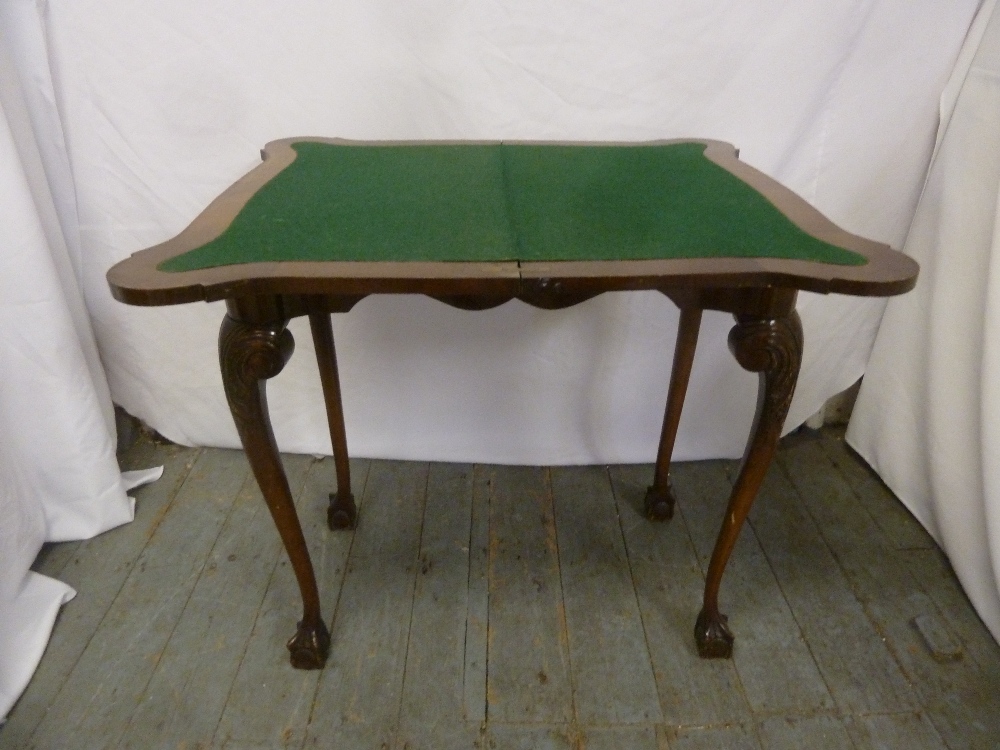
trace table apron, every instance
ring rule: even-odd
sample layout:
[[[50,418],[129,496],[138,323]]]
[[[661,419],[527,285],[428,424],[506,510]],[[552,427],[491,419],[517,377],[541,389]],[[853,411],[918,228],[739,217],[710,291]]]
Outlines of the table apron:
[[[750,315],[761,318],[785,317],[794,308],[798,290],[788,287],[763,286],[694,288],[665,286],[656,290],[669,297],[680,309],[717,310],[740,316]],[[247,323],[266,324],[319,313],[346,313],[368,294],[269,294],[234,297],[226,300],[229,316]],[[451,294],[427,295],[459,310],[487,310],[517,299],[540,309],[561,309],[570,307],[607,292],[603,291],[575,292],[549,286],[518,294],[489,294],[456,292]]]

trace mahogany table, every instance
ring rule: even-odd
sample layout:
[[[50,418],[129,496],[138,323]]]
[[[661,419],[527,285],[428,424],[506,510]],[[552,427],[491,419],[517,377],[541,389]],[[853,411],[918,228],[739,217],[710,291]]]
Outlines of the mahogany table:
[[[568,307],[607,291],[659,290],[680,308],[680,324],[653,483],[645,496],[645,514],[654,522],[671,518],[675,502],[668,470],[704,309],[730,312],[736,319],[728,344],[741,367],[760,374],[759,394],[753,427],[709,566],[695,637],[701,657],[730,657],[734,638],[718,605],[718,590],[727,561],[774,453],[799,373],[803,341],[795,303],[798,290],[871,296],[899,295],[915,286],[917,263],[884,245],[846,233],[784,187],[744,163],[730,144],[701,140],[627,144],[353,142],[335,139],[299,138],[272,142],[262,151],[263,163],[226,190],[177,237],[131,256],[108,271],[108,280],[115,298],[133,305],[165,305],[225,299],[227,307],[218,342],[225,393],[245,450],[294,569],[303,600],[304,615],[288,645],[293,667],[320,668],[325,663],[331,638],[322,617],[316,581],[269,420],[264,384],[280,372],[294,350],[288,320],[308,314],[318,359],[334,453],[338,492],[331,494],[327,520],[332,529],[352,528],[358,520],[350,483],[347,447],[330,313],[345,313],[368,294],[420,293],[461,309],[482,310],[516,299],[547,310]]]

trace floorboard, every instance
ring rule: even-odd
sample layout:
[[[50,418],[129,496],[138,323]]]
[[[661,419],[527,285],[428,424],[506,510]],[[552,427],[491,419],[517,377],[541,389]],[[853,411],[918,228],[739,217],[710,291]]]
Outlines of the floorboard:
[[[765,719],[758,726],[758,733],[762,746],[774,750],[801,750],[805,748],[812,750],[856,750],[847,729],[840,718],[829,716],[789,717],[782,716]]]
[[[137,750],[154,747],[171,748],[195,745],[203,738],[214,735],[230,689],[244,653],[256,614],[260,608],[273,567],[281,551],[281,545],[260,491],[252,476],[248,476],[210,553],[208,559],[138,705],[121,742],[121,747]],[[291,490],[298,496],[313,461],[309,456],[286,456],[284,464]]]
[[[307,733],[307,743],[340,747],[378,747],[391,744],[398,727],[416,580],[420,571],[419,548],[429,470],[427,463],[372,461],[346,574],[331,630],[333,641],[329,659],[319,678]]]
[[[738,539],[722,581],[719,598],[721,611],[729,616],[729,624],[735,635],[733,662],[751,709],[758,714],[810,712],[835,709],[835,704],[806,640],[752,528],[746,527]],[[689,529],[703,573],[707,569],[731,488],[730,475],[736,467],[734,462],[708,461],[678,465],[674,471],[674,484],[678,497],[678,511]],[[691,632],[701,604],[688,615]]]
[[[465,659],[463,677],[463,720],[475,725],[485,725],[487,708],[488,632],[489,608],[489,528],[491,480],[490,472],[483,467],[475,467],[474,474],[469,543],[468,612],[465,635]]]
[[[445,747],[471,746],[480,733],[478,723],[468,723],[464,716],[466,648],[466,628],[469,606],[468,588],[473,495],[473,467],[448,464],[432,464],[428,480],[426,506],[420,544],[417,575],[409,633],[397,745],[412,750],[432,750]],[[468,678],[485,677],[477,673]]]
[[[823,677],[838,708],[849,713],[882,713],[912,710],[915,706],[910,686],[877,629],[868,618],[814,522],[805,510],[803,500],[776,465],[768,475],[750,517],[750,522]]]
[[[942,749],[947,747],[926,717],[918,713],[875,715],[853,717],[847,722],[856,746],[863,748],[890,748],[894,749],[917,748],[932,750]],[[991,747],[997,747],[994,741]]]
[[[539,723],[568,724],[573,718],[572,693],[564,600],[562,594],[552,499],[547,470],[533,467],[491,467],[490,472],[490,507],[487,718],[502,723]]]
[[[226,703],[215,736],[216,743],[228,747],[264,742],[270,748],[297,747],[303,744],[320,672],[291,669],[287,661],[285,644],[294,631],[295,620],[301,611],[301,601],[292,569],[283,551],[274,561],[264,597],[256,616],[238,671],[228,692]],[[327,528],[325,512],[329,493],[337,490],[333,460],[327,458],[314,463],[296,502],[296,507],[314,566],[325,618],[328,623],[334,614],[346,569],[348,556],[354,537],[351,531],[332,532]],[[356,498],[363,502],[369,462],[351,460],[352,483]],[[267,701],[260,700],[262,693],[266,693]]]
[[[885,485],[882,481],[846,443],[842,429],[829,429],[809,437],[817,439],[831,461],[836,467],[839,473],[856,494],[864,498],[873,512],[871,517],[896,548],[901,549],[921,548],[925,549],[934,548],[934,542],[916,519]]]
[[[720,727],[680,727],[667,734],[670,750],[719,750],[723,747],[727,750],[760,750],[761,746],[751,726],[742,724]]]
[[[839,480],[838,471],[817,440],[788,441],[778,463],[794,484],[853,589],[854,594],[907,677],[912,690],[937,730],[952,746],[962,747],[971,736],[983,747],[989,747],[989,736],[1000,737],[1000,715],[996,714],[993,696],[1000,687],[1000,674],[993,670],[992,678],[975,663],[942,662],[934,657],[912,622],[919,616],[932,616],[961,648],[962,658],[966,658],[964,641],[951,624],[948,612],[972,609],[962,595],[962,608],[949,600],[949,610],[940,609],[926,590],[954,586],[953,581],[928,573],[922,575],[915,559],[926,558],[928,550],[922,545],[910,550],[899,550],[894,542],[872,518],[864,502],[847,483]],[[976,635],[985,629],[975,617]]]
[[[582,725],[606,725],[662,722],[662,718],[639,608],[630,574],[610,481],[604,467],[553,468],[551,472],[562,588],[574,691],[575,721]]]
[[[173,502],[164,509],[164,514],[133,565],[128,576],[58,694],[62,698],[53,705],[31,737],[29,748],[88,748],[118,745],[138,705],[188,602],[191,593],[208,560],[208,555],[250,471],[244,453],[236,451],[201,451]]]
[[[78,592],[76,598],[62,608],[44,657],[17,706],[18,720],[0,730],[0,746],[23,748],[48,712],[65,710],[55,706],[53,702],[100,626],[108,610],[189,473],[200,452],[169,445],[158,445],[146,440],[130,452],[123,464],[125,468],[141,468],[156,465],[164,465],[164,475],[155,483],[138,490],[135,517],[132,523],[87,541],[48,545],[35,569],[39,572],[56,577],[70,585]]]
[[[625,542],[632,581],[641,613],[648,652],[656,681],[663,719],[667,724],[724,724],[750,719],[750,709],[733,662],[729,660],[702,661],[697,655],[693,638],[693,621],[700,608],[704,577],[682,516],[677,513],[670,523],[650,523],[641,513],[644,494],[652,479],[650,466],[616,466],[610,471],[617,503],[617,511]],[[689,496],[685,502],[698,502]]]
[[[235,750],[338,747],[380,750],[556,750],[846,749],[974,750],[1000,747],[1000,648],[982,624],[933,540],[843,442],[841,432],[825,430],[786,437],[723,579],[720,601],[737,638],[733,660],[700,660],[692,637],[707,566],[736,468],[732,460],[678,464],[672,471],[679,508],[670,523],[649,523],[640,510],[652,467],[521,467],[352,460],[353,488],[360,510],[357,530],[331,532],[325,525],[326,496],[337,487],[331,459],[284,456],[333,639],[331,658],[323,672],[293,670],[284,647],[302,610],[295,579],[241,451],[188,449],[141,440],[121,458],[129,469],[164,463],[164,478],[137,491],[136,521],[88,541],[45,546],[34,569],[70,583],[80,594],[62,610],[39,670],[0,732],[0,748],[209,748]],[[919,616],[934,630],[931,644],[913,624]]]

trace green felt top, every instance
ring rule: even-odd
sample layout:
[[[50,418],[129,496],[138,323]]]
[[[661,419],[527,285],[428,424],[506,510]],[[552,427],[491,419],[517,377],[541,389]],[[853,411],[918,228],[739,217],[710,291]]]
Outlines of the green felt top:
[[[790,258],[845,265],[866,264],[864,256],[822,241],[803,231],[753,188],[704,156],[705,144],[681,143],[637,147],[503,144],[421,145],[353,145],[303,141],[293,144],[296,160],[258,190],[219,238],[163,262],[161,271],[184,271],[259,261],[551,261],[748,257]]]

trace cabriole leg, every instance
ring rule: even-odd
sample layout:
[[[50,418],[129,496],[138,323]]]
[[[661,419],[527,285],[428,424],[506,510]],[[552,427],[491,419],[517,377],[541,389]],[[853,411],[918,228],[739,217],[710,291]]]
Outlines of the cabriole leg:
[[[703,312],[700,308],[681,308],[680,318],[670,383],[658,450],[653,484],[647,490],[644,503],[644,511],[647,518],[656,521],[664,521],[673,517],[675,501],[669,474],[672,453],[691,371]]]
[[[303,616],[296,633],[287,644],[292,666],[301,669],[314,669],[323,667],[329,652],[330,637],[321,615],[316,579],[275,441],[267,407],[266,380],[278,374],[292,354],[294,343],[285,321],[263,324],[246,323],[227,315],[220,329],[219,354],[225,392],[239,434],[253,471],[293,567],[303,600]]]
[[[338,491],[329,495],[328,524],[331,530],[355,528],[357,520],[357,510],[351,490],[348,453],[337,361],[329,313],[314,313],[309,317],[325,401],[334,459]]]
[[[754,423],[738,476],[732,491],[724,520],[709,564],[702,610],[697,619],[695,634],[699,655],[705,658],[727,658],[731,656],[734,637],[718,607],[718,592],[724,570],[743,524],[773,458],[796,383],[801,361],[803,339],[799,316],[793,309],[787,316],[771,319],[748,316],[737,316],[737,324],[729,334],[729,346],[740,365],[747,370],[759,373],[760,383]]]

